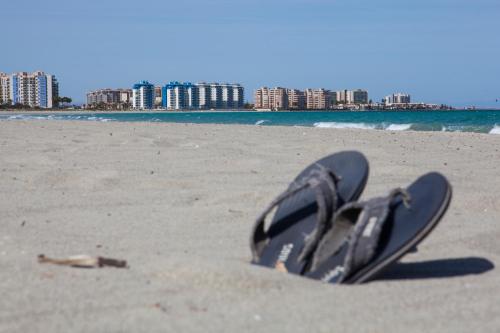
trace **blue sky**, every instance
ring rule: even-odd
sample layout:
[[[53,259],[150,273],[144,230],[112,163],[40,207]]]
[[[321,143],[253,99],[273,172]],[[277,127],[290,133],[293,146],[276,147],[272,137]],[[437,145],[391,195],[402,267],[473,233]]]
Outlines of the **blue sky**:
[[[59,79],[62,94],[71,97],[77,102],[83,102],[87,90],[109,87],[131,87],[133,83],[145,79],[160,86],[171,80],[238,82],[245,86],[247,99],[251,99],[254,88],[265,85],[304,88],[322,87],[334,90],[363,88],[368,90],[373,100],[379,100],[385,95],[399,91],[411,93],[414,101],[500,107],[500,69],[500,0],[225,0],[197,0],[183,1],[157,0],[132,1],[128,0],[92,0],[80,1],[58,0],[19,0],[3,2],[0,14],[2,25],[9,32],[2,36],[0,47],[0,72],[43,70],[55,74]]]

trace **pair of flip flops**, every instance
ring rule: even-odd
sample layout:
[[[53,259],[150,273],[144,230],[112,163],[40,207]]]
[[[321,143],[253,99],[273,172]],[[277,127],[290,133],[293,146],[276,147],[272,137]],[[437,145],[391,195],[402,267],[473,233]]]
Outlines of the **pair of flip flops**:
[[[446,211],[451,199],[451,186],[444,176],[434,172],[423,175],[405,189],[399,188],[392,190],[387,196],[374,198],[366,201],[358,201],[368,179],[369,165],[363,154],[355,151],[347,151],[330,155],[314,163],[301,172],[286,190],[273,201],[257,219],[251,237],[252,263],[273,268],[282,271],[301,275],[329,283],[358,284],[372,279],[384,269],[417,246],[437,224]],[[266,227],[266,217],[275,211],[269,227]]]

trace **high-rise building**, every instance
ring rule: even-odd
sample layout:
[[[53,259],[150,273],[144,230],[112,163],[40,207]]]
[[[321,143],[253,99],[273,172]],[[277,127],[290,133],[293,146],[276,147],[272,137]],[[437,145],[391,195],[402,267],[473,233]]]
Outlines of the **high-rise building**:
[[[342,90],[340,91],[336,91],[336,102],[343,104],[350,104],[351,102],[348,90]]]
[[[269,102],[269,88],[267,87],[262,87],[254,91],[254,108],[257,109],[265,109],[263,110],[271,109]]]
[[[189,82],[188,82],[184,84],[185,86],[185,108],[188,109],[199,109],[199,91],[197,86]]]
[[[383,99],[383,103],[386,105],[395,104],[407,104],[411,103],[411,97],[409,94],[403,93],[396,93],[391,95],[387,96]]]
[[[284,110],[288,109],[288,99],[287,88],[277,87],[276,88],[270,89],[270,99],[271,109],[276,110]]]
[[[58,96],[58,83],[55,76],[39,71],[31,73],[25,72],[21,72],[8,75],[4,73],[0,73],[0,103],[5,104],[22,104],[30,107],[51,108],[55,105],[54,101]]]
[[[163,107],[169,110],[180,110],[199,109],[199,100],[198,91],[198,87],[189,82],[181,83],[177,81],[173,81],[166,85],[163,89]]]
[[[288,89],[280,87],[271,88],[263,87],[256,90],[254,94],[255,109],[276,110],[281,110],[288,109],[289,100],[288,95]]]
[[[198,92],[198,103],[199,109],[210,109],[211,107],[211,90],[210,85],[204,82],[201,82],[196,84],[196,85]]]
[[[296,89],[287,89],[288,101],[288,107],[289,109],[302,110],[306,108],[306,97],[304,92]]]
[[[239,84],[232,84],[231,87],[232,87],[233,103],[232,108],[239,109],[244,107],[244,88]]]
[[[322,110],[331,108],[331,92],[328,90],[322,89],[306,89],[305,93],[306,95],[306,108],[316,110]]]
[[[5,73],[0,72],[0,105],[5,104],[11,104],[10,97],[10,80],[9,76]]]
[[[243,107],[244,95],[243,87],[239,84],[228,84],[210,83],[208,84],[204,82],[193,84],[189,82],[181,83],[176,81],[168,83],[163,89],[163,107],[170,110],[221,109],[235,109]]]
[[[183,84],[177,81],[172,81],[163,88],[163,107],[169,110],[179,110],[184,109],[184,102],[185,98],[184,93],[184,88]]]
[[[153,109],[154,105],[154,85],[146,81],[142,81],[138,83],[133,85],[132,94],[132,105],[134,109],[143,110],[149,109]]]
[[[330,101],[332,108],[338,101],[337,96],[337,92],[335,91],[330,91]]]
[[[210,107],[213,109],[221,109],[223,108],[222,99],[222,87],[220,84],[216,83],[211,83],[210,86]]]
[[[368,92],[365,90],[358,89],[356,90],[344,90],[335,92],[336,94],[336,101],[343,104],[367,104],[368,102]]]
[[[354,104],[368,104],[368,92],[365,90],[358,89],[353,91],[352,92],[352,99]]]
[[[233,108],[233,90],[232,85],[231,85],[227,83],[219,85],[221,86],[221,108],[225,109],[229,109]]]
[[[132,89],[111,89],[99,89],[94,91],[88,92],[86,96],[87,98],[86,106],[90,108],[98,107],[122,109],[128,107],[132,98]]]

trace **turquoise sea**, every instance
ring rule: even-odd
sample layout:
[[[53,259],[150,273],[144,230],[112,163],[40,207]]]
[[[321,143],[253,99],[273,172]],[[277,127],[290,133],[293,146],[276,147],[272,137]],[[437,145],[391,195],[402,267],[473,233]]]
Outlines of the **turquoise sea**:
[[[87,112],[73,113],[21,114],[0,114],[0,121],[20,119],[73,120],[93,121],[142,122],[200,123],[223,124],[238,124],[268,126],[300,126],[324,128],[348,128],[401,131],[449,131],[500,134],[500,110],[476,110],[472,111],[333,111],[254,112],[250,111],[232,111],[182,112],[120,112],[98,113]]]

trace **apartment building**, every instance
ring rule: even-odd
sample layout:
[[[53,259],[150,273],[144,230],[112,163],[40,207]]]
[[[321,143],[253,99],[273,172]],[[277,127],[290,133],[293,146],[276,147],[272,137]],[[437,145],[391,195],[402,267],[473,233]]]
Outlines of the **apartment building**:
[[[58,96],[58,83],[54,75],[48,74],[41,71],[36,71],[32,73],[24,72],[15,73],[8,75],[4,73],[0,73],[0,103],[5,104],[22,104],[30,107],[51,108],[55,105],[54,101]]]
[[[107,108],[116,108],[120,109],[126,107],[130,102],[132,98],[132,89],[113,89],[108,88],[104,89],[100,89],[89,92],[86,95],[86,106],[92,108],[98,106],[103,106]]]
[[[239,109],[244,107],[244,88],[239,84],[236,83],[231,85],[233,98],[232,104],[231,108]]]
[[[356,90],[344,90],[335,92],[336,94],[336,101],[343,104],[368,104],[369,99],[368,98],[368,93],[366,90],[358,89]]]
[[[155,99],[154,90],[154,85],[145,80],[140,82],[133,85],[132,94],[132,106],[134,109],[141,110],[153,109],[154,105],[154,97]]]
[[[289,100],[288,93],[288,89],[280,87],[271,88],[263,87],[256,90],[254,94],[255,109],[274,110],[283,110],[288,109]]]
[[[366,90],[358,89],[353,91],[352,92],[352,99],[354,104],[368,104],[369,100],[368,97],[368,93]]]
[[[306,109],[318,110],[331,109],[331,92],[328,90],[320,88],[321,89],[306,89],[305,93],[306,97]]]
[[[177,81],[172,81],[163,88],[163,108],[170,110],[181,110],[198,109],[200,99],[198,95],[198,88],[190,82],[181,83]]]
[[[0,72],[0,105],[4,104],[8,104],[11,103],[10,100],[10,80],[9,75],[5,74],[7,73]]]
[[[287,89],[288,101],[288,108],[292,110],[302,110],[306,108],[306,97],[305,92],[302,91],[297,89]]]
[[[202,82],[194,84],[189,82],[181,83],[177,81],[172,81],[163,88],[163,108],[170,110],[194,110],[199,109],[203,110],[214,109],[237,109],[243,107],[244,99],[244,88],[239,84],[232,84],[226,83],[222,84],[216,83],[208,83]]]
[[[407,104],[411,103],[411,97],[409,94],[403,93],[397,93],[387,96],[382,100],[385,105],[396,104]]]
[[[216,83],[211,83],[210,86],[210,107],[213,109],[221,109],[223,108],[222,101],[222,87],[220,84]]]
[[[202,83],[197,83],[196,85],[198,92],[198,103],[199,109],[210,109],[211,107],[211,92],[210,85],[204,82],[200,82]]]
[[[270,109],[269,98],[269,88],[267,87],[262,87],[254,91],[254,108],[257,109],[266,109],[264,110]]]

